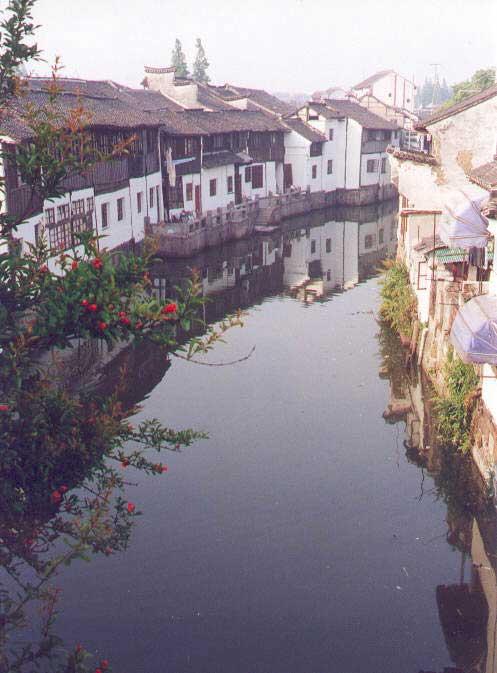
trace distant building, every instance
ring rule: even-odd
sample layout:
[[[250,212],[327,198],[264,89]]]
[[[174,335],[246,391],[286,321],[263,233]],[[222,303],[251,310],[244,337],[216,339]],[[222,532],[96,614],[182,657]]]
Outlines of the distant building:
[[[414,82],[404,77],[393,70],[383,70],[369,77],[353,86],[351,91],[358,99],[362,99],[366,95],[373,96],[380,101],[394,108],[399,108],[410,112],[414,112],[416,88]]]

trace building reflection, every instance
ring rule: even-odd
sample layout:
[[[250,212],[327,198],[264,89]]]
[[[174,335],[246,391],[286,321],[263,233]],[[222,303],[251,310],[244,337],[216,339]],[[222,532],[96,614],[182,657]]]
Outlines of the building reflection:
[[[436,586],[434,592],[440,622],[452,666],[442,669],[444,673],[497,673],[497,511],[486,490],[477,469],[469,457],[454,453],[439,443],[436,434],[429,386],[417,372],[401,365],[404,355],[399,343],[389,330],[382,328],[378,338],[383,361],[380,376],[390,381],[390,398],[383,416],[387,422],[402,422],[405,426],[404,446],[408,460],[420,468],[420,500],[428,489],[426,477],[431,477],[434,483],[436,494],[447,506],[447,542],[459,555],[459,581],[453,584]],[[424,669],[418,673],[443,673]]]
[[[376,273],[383,260],[395,253],[396,241],[397,214],[388,203],[365,208],[342,209],[333,214],[334,218],[311,227],[294,226],[289,228],[283,238],[284,286],[291,295],[307,303],[327,298],[338,292],[348,290]]]
[[[180,286],[196,271],[201,279],[202,293],[209,300],[205,303],[203,319],[208,325],[217,322],[239,309],[246,310],[270,297],[286,293],[305,302],[330,299],[337,293],[349,289],[377,272],[382,260],[395,253],[397,218],[396,203],[384,203],[373,206],[317,212],[309,216],[288,220],[282,228],[207,250],[189,259],[158,259],[150,270],[153,295],[162,300],[175,297],[175,287]],[[164,376],[171,363],[167,353],[153,344],[142,342],[139,348],[129,347],[114,355],[103,369],[100,388],[103,394],[109,395],[118,390],[119,397],[128,406],[136,405],[146,398]]]

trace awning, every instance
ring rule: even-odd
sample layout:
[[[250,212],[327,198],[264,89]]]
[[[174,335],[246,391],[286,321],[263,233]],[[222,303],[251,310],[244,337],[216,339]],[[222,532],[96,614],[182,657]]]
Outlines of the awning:
[[[462,262],[467,261],[468,257],[468,250],[460,248],[450,248],[444,247],[434,251],[435,259],[439,262],[446,264],[457,262]]]
[[[475,247],[481,248],[485,247],[490,236],[488,229],[488,221],[481,211],[490,196],[479,188],[470,185],[466,190],[458,190],[449,194],[446,200],[439,232],[439,236],[449,248],[456,248],[469,249]]]
[[[489,364],[497,365],[497,296],[491,295],[482,295],[473,298],[461,307],[454,320],[450,335],[450,340],[462,360],[467,363]]]

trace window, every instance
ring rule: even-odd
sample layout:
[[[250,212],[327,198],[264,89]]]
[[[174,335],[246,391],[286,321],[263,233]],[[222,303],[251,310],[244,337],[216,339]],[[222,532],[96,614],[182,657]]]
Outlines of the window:
[[[373,235],[366,235],[365,238],[364,245],[367,250],[373,246]]]
[[[332,174],[333,172],[333,159],[332,161],[331,159],[327,161],[327,174]]]
[[[374,159],[371,159],[367,160],[367,173],[374,173],[377,171],[378,167],[378,160]]]
[[[381,159],[381,173],[384,174],[387,172],[387,160],[385,157]]]
[[[75,215],[80,215],[84,213],[85,211],[85,204],[84,199],[79,199],[72,202],[72,214]]]
[[[315,253],[316,251],[316,242],[315,240],[311,240],[311,254]]]
[[[383,139],[389,141],[391,138],[391,132],[387,130],[383,132]]]
[[[317,177],[317,165],[312,165],[312,179],[316,179]]]
[[[193,184],[194,183],[190,182],[186,184],[186,201],[192,201],[193,199]]]
[[[326,252],[329,253],[331,252],[331,247],[332,249],[331,242],[331,238],[327,238],[329,239],[326,239]]]
[[[65,205],[58,206],[57,209],[57,219],[59,220],[68,219],[70,216],[70,209],[69,204],[63,204]]]
[[[211,179],[209,183],[209,190],[210,196],[215,196],[217,192],[217,179]]]
[[[103,229],[107,228],[109,223],[108,220],[108,216],[109,204],[107,203],[102,203],[101,208],[102,228]]]
[[[232,177],[231,175],[227,177],[227,191],[228,193],[232,193],[233,191],[233,175]]]
[[[60,223],[54,226],[49,229],[49,243],[51,250],[63,250],[69,248],[72,244],[71,225],[70,221],[65,221],[67,222]]]
[[[326,277],[327,281],[331,281],[331,270],[327,270],[327,272]]]
[[[246,167],[245,170],[245,182],[247,183],[251,182],[252,178],[252,174],[251,167]]]
[[[334,138],[334,130],[335,129],[331,128],[329,130],[329,139],[331,142]]]
[[[138,192],[137,195],[137,212],[140,213],[142,212],[142,202],[143,194],[142,192]]]
[[[152,186],[149,190],[149,200],[150,208],[153,208],[154,206],[154,189]]]
[[[259,189],[263,187],[263,165],[257,165],[252,167],[252,189]]]
[[[86,206],[87,212],[92,212],[94,209],[94,198],[92,197],[88,197],[86,200]]]
[[[124,217],[124,198],[120,198],[118,199],[117,200],[117,219],[118,221],[122,221]]]
[[[55,210],[54,208],[50,208],[45,210],[45,221],[46,225],[51,225],[55,224]]]
[[[378,233],[378,238],[379,244],[383,244],[384,240],[384,229],[380,229]]]

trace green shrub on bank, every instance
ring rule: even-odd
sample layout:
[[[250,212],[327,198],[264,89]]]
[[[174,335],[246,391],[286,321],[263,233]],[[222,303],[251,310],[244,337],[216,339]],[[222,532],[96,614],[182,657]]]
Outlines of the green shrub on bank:
[[[479,379],[473,365],[463,363],[459,358],[454,358],[450,351],[444,367],[444,386],[445,396],[435,396],[435,409],[437,416],[437,429],[441,439],[445,443],[464,452],[468,451],[470,447],[470,432],[477,394]]]
[[[400,262],[391,260],[385,263],[385,273],[381,281],[381,291],[382,303],[379,311],[381,319],[385,322],[396,332],[402,336],[408,338],[412,336],[413,327],[417,317],[417,305],[416,298],[410,286],[409,275],[406,265]]]

